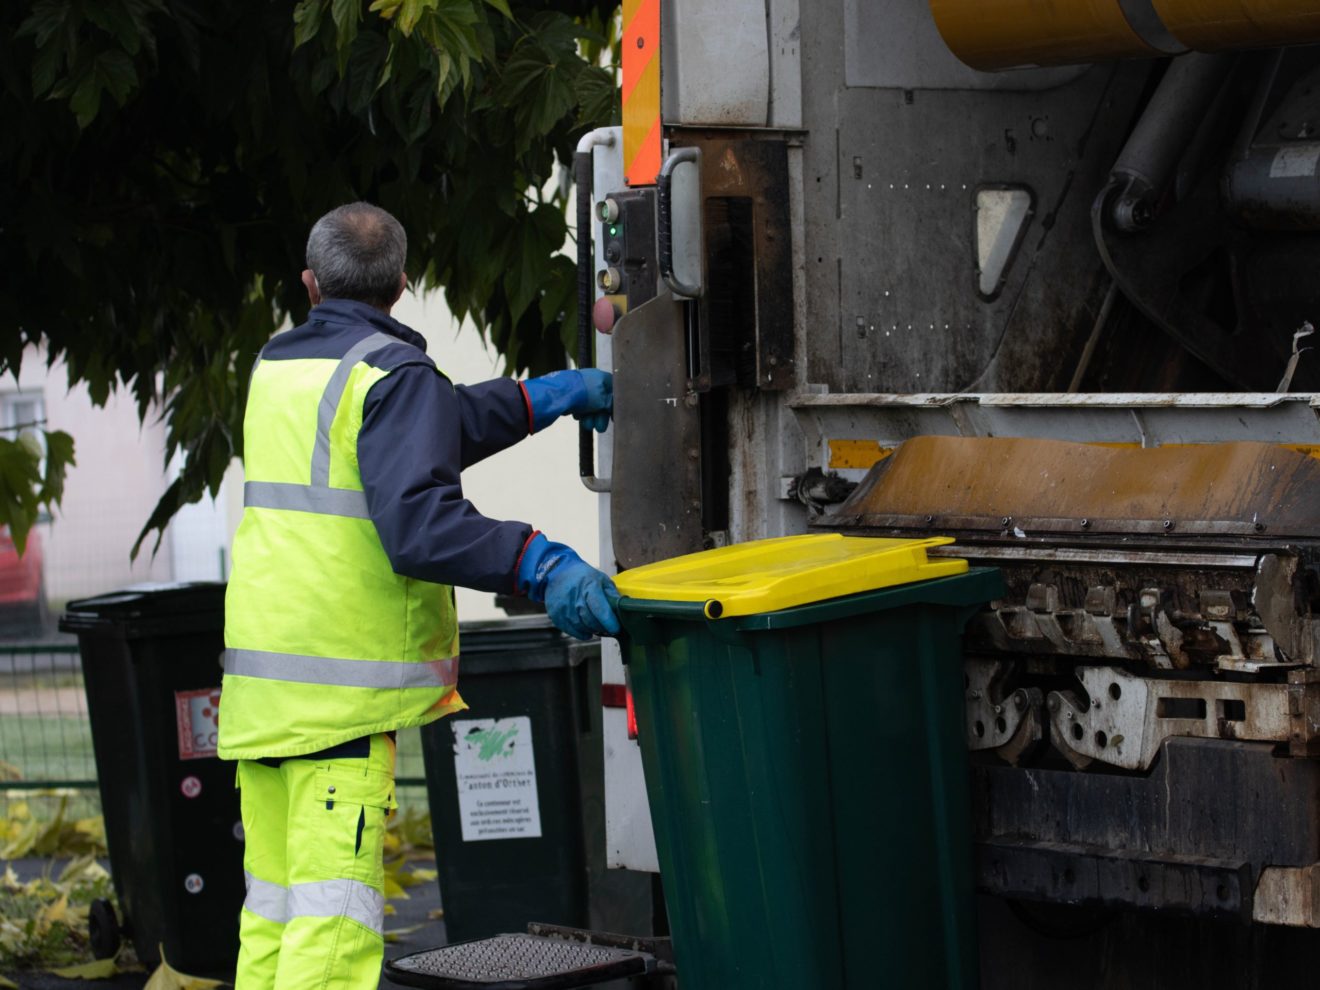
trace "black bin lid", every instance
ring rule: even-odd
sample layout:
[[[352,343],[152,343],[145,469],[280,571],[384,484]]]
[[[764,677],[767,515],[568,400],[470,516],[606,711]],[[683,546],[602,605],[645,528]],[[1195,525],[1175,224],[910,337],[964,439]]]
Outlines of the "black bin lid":
[[[560,632],[544,614],[459,623],[461,677],[466,676],[574,666],[581,663],[588,651],[598,649],[597,642],[581,643]]]
[[[115,631],[125,635],[167,634],[193,631],[207,632],[223,628],[225,582],[180,582],[176,583],[141,583],[111,593],[70,602],[58,625],[61,631],[78,633]]]

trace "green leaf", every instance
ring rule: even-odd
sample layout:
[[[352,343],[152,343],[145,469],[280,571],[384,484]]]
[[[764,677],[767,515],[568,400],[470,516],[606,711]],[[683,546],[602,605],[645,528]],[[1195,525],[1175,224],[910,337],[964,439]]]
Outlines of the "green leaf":
[[[76,17],[73,13],[73,0],[38,0],[32,6],[31,12],[18,27],[16,37],[32,37],[38,49],[45,47],[54,35],[73,17],[76,24]]]
[[[507,0],[484,0],[487,4],[494,8],[502,14],[509,20],[513,20],[513,16],[510,10]]]
[[[359,0],[331,0],[330,15],[335,27],[335,47],[339,55],[339,70],[341,74],[347,62],[348,53],[352,48],[352,44],[358,35],[358,21],[362,20],[362,5]]]
[[[64,491],[64,486],[68,468],[76,466],[74,438],[68,433],[63,431],[45,431],[45,464],[39,498],[40,503],[48,509],[53,509],[61,504]]]
[[[122,107],[138,81],[137,71],[131,58],[123,52],[109,51],[98,55],[95,61],[95,69],[97,78],[103,87],[115,100]]]
[[[299,0],[293,11],[294,35],[294,47],[298,48],[314,39],[319,32],[325,9],[326,0]]]
[[[376,92],[388,49],[384,38],[376,34],[362,34],[354,44],[347,65],[347,80],[350,110],[356,113],[365,109]]]
[[[34,97],[40,97],[46,94],[53,86],[60,70],[64,63],[63,51],[55,45],[47,45],[38,51],[32,67],[32,91]]]
[[[580,73],[575,82],[575,95],[579,106],[578,118],[581,123],[600,126],[604,123],[617,126],[621,121],[620,91],[614,80],[614,74],[609,70],[596,66],[586,66]]]
[[[520,42],[505,64],[501,75],[497,96],[503,106],[513,109],[519,148],[526,148],[535,138],[548,134],[563,117],[572,111],[577,102],[576,78],[586,65],[577,54],[574,28],[570,20],[560,15],[541,23],[535,34],[530,34]]]
[[[398,29],[406,36],[410,35],[420,22],[424,13],[435,8],[437,0],[403,0],[398,12],[397,24]]]

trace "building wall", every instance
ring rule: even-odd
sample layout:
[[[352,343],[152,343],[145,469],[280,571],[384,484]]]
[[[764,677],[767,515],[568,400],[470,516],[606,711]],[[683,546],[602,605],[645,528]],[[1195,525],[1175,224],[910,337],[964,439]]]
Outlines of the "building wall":
[[[164,581],[172,578],[169,535],[155,556],[149,543],[135,562],[129,558],[130,549],[150,511],[169,483],[163,470],[164,428],[153,415],[140,425],[132,395],[122,391],[112,395],[104,408],[94,408],[86,387],[67,389],[67,371],[62,362],[47,370],[43,354],[29,348],[17,383],[12,377],[0,381],[0,401],[13,402],[16,396],[41,395],[48,430],[64,430],[74,436],[76,465],[69,469],[63,501],[50,522],[37,526],[43,548],[47,600],[56,604],[144,581]]]

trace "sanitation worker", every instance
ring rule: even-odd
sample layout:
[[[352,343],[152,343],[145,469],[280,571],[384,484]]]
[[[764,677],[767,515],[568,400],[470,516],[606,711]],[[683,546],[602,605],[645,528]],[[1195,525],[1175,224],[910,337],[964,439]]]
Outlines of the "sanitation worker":
[[[394,798],[395,730],[430,722],[466,707],[457,690],[459,641],[452,586],[523,594],[545,605],[554,624],[576,638],[618,632],[612,580],[525,523],[487,519],[463,496],[460,471],[570,413],[604,430],[612,408],[611,377],[593,370],[561,372],[522,383],[503,378],[473,387],[453,386],[426,354],[424,338],[388,315],[405,288],[406,233],[394,217],[373,205],[352,202],[323,216],[310,231],[302,277],[312,307],[306,323],[274,338],[265,346],[252,375],[245,422],[245,510],[234,541],[227,597],[219,756],[238,761],[247,880],[236,990],[377,987],[383,954],[383,835]]]

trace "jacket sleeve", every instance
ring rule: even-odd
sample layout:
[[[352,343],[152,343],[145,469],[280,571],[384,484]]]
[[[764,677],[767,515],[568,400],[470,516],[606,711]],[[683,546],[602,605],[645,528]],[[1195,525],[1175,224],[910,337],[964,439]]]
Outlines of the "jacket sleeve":
[[[419,364],[401,367],[373,386],[366,397],[357,445],[359,468],[371,518],[395,572],[410,578],[494,592],[513,593],[518,560],[533,531],[526,523],[493,520],[481,515],[463,493],[460,478],[466,435],[463,404],[453,386],[431,366]]]
[[[532,430],[530,408],[523,385],[512,379],[502,378],[472,386],[456,386],[452,389],[457,398],[461,428],[461,467],[465,469],[527,437]]]

